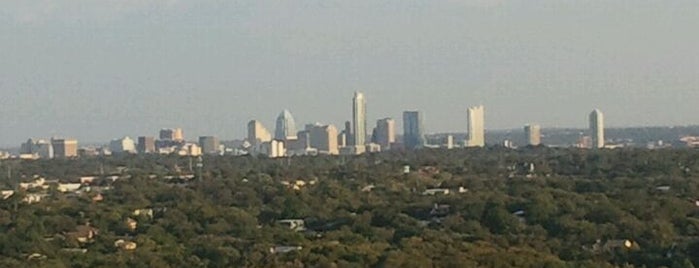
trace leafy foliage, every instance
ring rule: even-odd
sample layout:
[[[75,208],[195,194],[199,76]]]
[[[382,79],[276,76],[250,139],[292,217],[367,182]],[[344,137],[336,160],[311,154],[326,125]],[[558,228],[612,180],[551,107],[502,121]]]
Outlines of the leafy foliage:
[[[171,156],[140,156],[44,161],[5,161],[0,164],[0,173],[10,166],[29,181],[34,174],[51,179],[71,180],[101,172],[122,178],[113,182],[106,180],[94,184],[113,187],[102,192],[104,201],[94,201],[86,194],[58,193],[53,190],[40,203],[26,204],[20,200],[31,191],[21,191],[0,203],[0,266],[7,267],[416,267],[614,267],[622,266],[657,267],[693,267],[699,264],[699,208],[694,202],[699,199],[699,150],[666,150],[652,151],[636,149],[591,151],[564,149],[528,148],[515,151],[495,148],[484,149],[399,151],[353,157],[327,156],[274,159],[247,157],[206,157],[202,178],[178,179],[179,172],[186,173],[190,159]],[[91,242],[83,243],[66,238],[79,226],[90,224],[100,232]],[[276,222],[283,219],[304,219],[305,229],[293,230]],[[113,244],[120,239],[134,242],[139,246],[133,250],[120,249]],[[424,195],[424,190],[434,188],[450,189],[449,194]],[[137,209],[153,209],[153,214],[133,215]],[[3,181],[7,187],[15,187],[15,179]],[[618,246],[615,241],[627,240],[633,245]],[[411,166],[412,172],[403,175],[403,165]],[[139,224],[133,229],[126,223],[133,219]],[[76,248],[88,250],[85,254],[70,250]],[[46,258],[31,257],[34,252]]]

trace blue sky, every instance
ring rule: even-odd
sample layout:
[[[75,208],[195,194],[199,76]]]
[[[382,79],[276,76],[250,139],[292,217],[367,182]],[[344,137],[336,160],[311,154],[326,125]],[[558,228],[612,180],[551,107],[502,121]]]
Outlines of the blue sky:
[[[247,120],[259,119],[272,131],[275,115],[287,107],[299,123],[318,122],[340,124],[351,117],[351,94],[357,89],[367,94],[369,122],[385,117],[400,119],[402,110],[423,110],[428,132],[466,131],[466,107],[485,104],[487,129],[517,128],[533,121],[548,127],[585,127],[587,113],[597,107],[605,112],[608,125],[619,126],[699,124],[699,33],[699,2],[679,0],[532,1],[480,0],[366,0],[344,1],[329,0],[251,1],[211,0],[190,1],[172,0],[7,0],[0,3],[0,145],[15,145],[29,137],[67,136],[86,141],[104,141],[123,136],[155,135],[161,127],[184,127],[187,138],[193,139],[200,135],[215,135],[225,139],[243,137]]]

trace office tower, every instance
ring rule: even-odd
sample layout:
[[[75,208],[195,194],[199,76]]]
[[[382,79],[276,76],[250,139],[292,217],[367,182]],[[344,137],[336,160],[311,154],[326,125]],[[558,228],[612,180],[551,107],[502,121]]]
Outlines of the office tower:
[[[380,145],[383,151],[389,150],[392,143],[395,143],[395,121],[391,118],[385,118],[377,121],[377,124],[375,130],[375,142]]]
[[[198,145],[194,143],[184,143],[184,144],[177,148],[177,154],[181,156],[198,156],[202,155],[202,148]]]
[[[365,141],[367,132],[366,129],[366,101],[363,93],[359,92],[355,92],[353,99],[353,103],[352,107],[353,113],[353,127],[352,131],[353,137],[352,141],[353,141],[352,145],[357,146],[364,147],[366,142]]]
[[[154,137],[140,136],[142,137],[138,137],[138,142],[137,149],[138,153],[147,154],[156,152],[155,139]]]
[[[592,148],[603,148],[605,145],[604,115],[600,110],[596,109],[590,113],[589,117],[589,121],[590,133],[592,140]]]
[[[35,141],[32,139],[28,139],[27,142],[22,144],[20,150],[20,154],[31,155],[35,155],[35,157],[46,159],[50,159],[54,157],[54,153],[52,144],[45,140],[39,140]]]
[[[484,106],[479,106],[468,108],[467,112],[468,120],[468,138],[466,144],[467,147],[481,147],[485,146],[485,142],[484,111]]]
[[[177,141],[182,141],[184,140],[183,131],[181,128],[175,128],[173,129],[161,129],[159,135],[160,140]]]
[[[347,134],[345,134],[345,131],[343,131],[339,133],[337,137],[338,143],[338,147],[344,147],[348,146],[348,141],[347,143],[348,137],[347,139]]]
[[[272,137],[270,133],[262,124],[262,123],[256,120],[251,120],[248,124],[248,141],[254,146],[261,143],[271,141]]]
[[[78,144],[77,140],[71,139],[52,139],[51,144],[53,148],[55,158],[69,158],[78,156]]]
[[[50,159],[54,157],[54,153],[52,144],[48,141],[44,140],[38,140],[35,144],[33,149],[33,153],[35,153],[41,158],[46,159]]]
[[[375,126],[372,130],[370,137],[370,138],[369,142],[372,143],[377,144],[377,129]]]
[[[355,92],[353,99],[352,110],[351,143],[352,141],[351,145],[364,147],[366,143],[367,126],[366,119],[366,100],[364,94],[361,92]]]
[[[421,114],[417,111],[405,111],[403,114],[403,126],[404,130],[403,137],[403,144],[406,149],[416,149],[421,148],[426,144],[424,133],[423,119]]]
[[[261,144],[261,148],[260,152],[264,155],[265,155],[271,158],[275,158],[282,157],[286,156],[286,149],[284,141],[275,139],[268,142],[265,142]]]
[[[345,135],[345,142],[343,147],[347,146],[351,146],[354,145],[353,134],[352,129],[352,125],[350,121],[347,121],[346,120],[344,129],[342,133],[346,134]]]
[[[317,149],[318,153],[322,154],[326,154],[335,155],[339,154],[337,136],[338,138],[338,131],[336,127],[332,125],[315,125],[310,127],[308,131],[310,136],[310,147]]]
[[[203,154],[220,154],[219,149],[220,143],[218,139],[218,138],[211,136],[202,136],[200,137],[199,138],[199,145],[201,148]]]
[[[173,140],[174,138],[174,130],[172,129],[161,129],[159,132],[159,139],[162,140]]]
[[[535,124],[530,124],[532,125],[525,125],[524,130],[525,134],[525,138],[527,142],[527,144],[533,146],[537,146],[541,144],[541,130],[539,125]]]
[[[125,138],[112,140],[109,145],[109,148],[111,152],[116,154],[125,153],[135,153],[136,151],[136,146],[134,140],[129,137],[123,137]]]
[[[33,148],[35,144],[35,141],[31,138],[27,140],[27,142],[21,144],[20,149],[20,154],[32,154],[33,152]]]
[[[180,128],[175,128],[174,131],[174,135],[173,140],[178,141],[183,141],[185,140],[183,132],[184,131]]]
[[[298,132],[297,135],[296,143],[294,149],[299,150],[305,150],[311,148],[311,143],[310,145],[311,140],[310,133],[309,131],[304,130]]]
[[[445,147],[448,149],[453,149],[454,147],[454,139],[453,135],[447,135],[445,138]]]
[[[291,113],[287,110],[283,110],[277,118],[276,121],[276,125],[274,138],[278,140],[283,140],[296,139],[297,132],[295,122],[293,117]]]

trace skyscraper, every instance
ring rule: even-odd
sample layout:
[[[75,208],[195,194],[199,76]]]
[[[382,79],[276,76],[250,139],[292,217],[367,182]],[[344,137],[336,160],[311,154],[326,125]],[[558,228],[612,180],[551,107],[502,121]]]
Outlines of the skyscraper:
[[[527,144],[533,146],[537,146],[541,144],[541,130],[539,125],[535,124],[530,124],[532,125],[525,125],[524,130],[525,134],[525,138],[527,142]]]
[[[78,156],[78,144],[77,140],[71,139],[52,139],[51,142],[53,149],[55,158],[69,158]]]
[[[51,143],[45,140],[36,140],[30,139],[26,143],[21,144],[20,154],[34,154],[40,158],[46,159],[50,159],[54,157],[54,152],[53,147]]]
[[[350,121],[346,121],[345,124],[344,129],[342,132],[345,136],[344,142],[342,146],[343,147],[347,146],[351,146],[354,144],[353,137],[352,128],[352,124]]]
[[[199,137],[199,145],[201,148],[203,154],[219,154],[219,148],[220,144],[218,138],[211,136],[201,136],[203,137]]]
[[[260,153],[267,156],[267,157],[274,158],[282,157],[286,156],[287,152],[286,147],[284,141],[274,139],[276,140],[270,140],[272,141],[262,143],[261,146]]]
[[[156,150],[155,142],[155,138],[153,137],[141,136],[142,137],[138,137],[138,141],[137,150],[140,153],[146,153],[146,154],[150,153],[154,153]]]
[[[161,129],[159,135],[160,140],[175,141],[182,141],[184,140],[183,131],[181,128],[175,128],[173,129]]]
[[[112,153],[116,154],[125,153],[136,153],[136,148],[135,141],[129,137],[128,136],[123,138],[119,139],[112,140],[109,145],[109,149],[110,149]]]
[[[603,148],[605,145],[604,115],[600,110],[596,109],[590,113],[589,117],[589,121],[590,133],[592,140],[592,148]]]
[[[375,142],[381,146],[382,150],[389,150],[391,145],[391,144],[395,142],[395,121],[391,118],[385,118],[377,121],[375,132]]]
[[[338,131],[336,127],[332,125],[313,125],[308,130],[310,137],[310,146],[318,150],[318,153],[322,154],[326,154],[335,155],[339,154],[337,136],[338,138]]]
[[[353,143],[352,145],[359,147],[365,147],[366,141],[365,142],[367,132],[366,129],[367,126],[366,121],[366,101],[363,93],[359,92],[354,93],[352,109],[353,113],[353,140],[352,138]]]
[[[403,126],[404,130],[403,137],[403,144],[406,149],[417,149],[422,147],[426,144],[424,133],[423,119],[421,114],[417,111],[405,111],[403,114]]]
[[[287,110],[283,110],[277,118],[276,121],[276,125],[274,139],[283,140],[296,139],[297,132],[295,122],[293,117],[291,113]]]
[[[272,137],[270,133],[262,124],[262,123],[256,120],[250,120],[247,127],[248,133],[248,138],[247,136],[248,141],[254,146],[262,143],[271,141]]]
[[[468,117],[468,138],[466,144],[467,147],[481,147],[485,146],[485,142],[484,111],[484,106],[480,105],[480,106],[471,107],[467,109]]]

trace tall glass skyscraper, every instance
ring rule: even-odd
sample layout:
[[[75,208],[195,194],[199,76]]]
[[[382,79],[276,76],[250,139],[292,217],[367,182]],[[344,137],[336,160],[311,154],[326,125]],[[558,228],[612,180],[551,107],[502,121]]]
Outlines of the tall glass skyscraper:
[[[423,118],[418,111],[405,111],[403,114],[403,141],[405,148],[410,149],[415,149],[423,147],[425,144],[424,128],[423,123]]]
[[[353,103],[352,107],[353,113],[353,137],[352,141],[354,146],[365,146],[366,142],[366,121],[366,101],[363,93],[359,92],[355,92],[353,99]]]
[[[276,125],[274,138],[278,140],[282,140],[295,139],[297,132],[294,119],[291,113],[287,110],[283,110],[277,118],[276,121]]]

